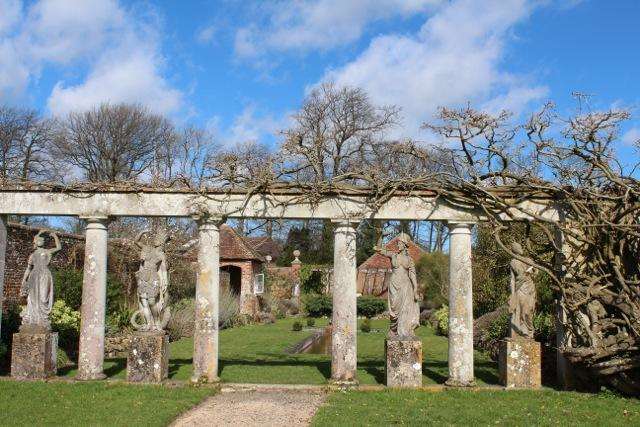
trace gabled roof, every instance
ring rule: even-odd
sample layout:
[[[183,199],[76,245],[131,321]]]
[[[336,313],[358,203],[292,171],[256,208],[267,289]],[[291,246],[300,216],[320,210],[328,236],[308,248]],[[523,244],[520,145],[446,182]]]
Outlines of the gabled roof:
[[[255,250],[240,236],[236,232],[233,228],[225,224],[220,226],[220,259],[241,259],[248,260],[246,259],[264,261],[262,256]]]
[[[391,261],[388,257],[377,253],[375,253],[361,264],[357,269],[385,269],[389,270],[392,268]],[[420,257],[426,253],[422,248],[412,241],[409,241],[408,246],[408,250],[409,254],[416,263]],[[386,249],[394,252],[399,252],[398,243],[399,236],[396,236],[384,246]]]

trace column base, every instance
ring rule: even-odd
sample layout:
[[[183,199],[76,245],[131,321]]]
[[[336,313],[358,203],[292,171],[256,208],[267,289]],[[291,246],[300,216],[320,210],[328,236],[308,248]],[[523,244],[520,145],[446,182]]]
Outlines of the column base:
[[[456,379],[452,379],[450,378],[445,382],[445,386],[455,388],[467,388],[476,387],[477,384],[476,384],[475,380],[465,381]]]
[[[418,388],[422,386],[422,344],[421,340],[415,339],[406,339],[392,338],[385,340],[386,376],[386,384],[388,387],[407,388]]]
[[[500,382],[507,388],[521,388],[536,389],[541,387],[541,344],[529,338],[509,338],[502,341],[500,349],[499,360]]]
[[[163,331],[158,332],[134,332],[131,338],[131,345],[128,356],[127,363],[127,381],[132,382],[158,383],[168,378],[169,342],[169,336]]]
[[[52,377],[56,375],[57,354],[58,342],[58,334],[46,330],[41,332],[20,332],[13,335],[11,366],[11,376],[16,379],[22,380],[33,379],[44,379]]]
[[[360,383],[356,380],[342,380],[330,379],[328,383],[330,389],[340,389],[340,390],[356,388],[359,384]]]
[[[194,384],[219,384],[221,381],[219,377],[215,377],[211,378],[205,375],[194,375],[190,378],[190,382]]]

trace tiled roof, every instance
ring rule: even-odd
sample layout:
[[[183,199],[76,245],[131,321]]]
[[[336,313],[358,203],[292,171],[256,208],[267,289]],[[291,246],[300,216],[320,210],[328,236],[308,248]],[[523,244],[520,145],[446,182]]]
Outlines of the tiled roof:
[[[225,224],[220,226],[220,259],[247,259],[263,261],[263,257],[255,250],[251,248],[249,244],[241,237],[236,232],[233,228]]]
[[[392,269],[391,260],[387,257],[380,254],[376,253],[361,264],[358,268],[359,270],[370,269]],[[426,252],[411,240],[408,245],[408,250],[409,254],[415,262]],[[385,245],[385,248],[393,252],[398,252],[398,235]]]

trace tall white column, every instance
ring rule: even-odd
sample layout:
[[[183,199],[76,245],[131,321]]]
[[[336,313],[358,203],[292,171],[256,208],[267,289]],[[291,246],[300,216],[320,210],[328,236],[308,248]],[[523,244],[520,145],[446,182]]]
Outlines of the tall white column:
[[[193,369],[192,382],[218,382],[219,352],[218,324],[219,320],[219,231],[220,219],[207,217],[198,219],[199,231],[198,272],[197,277],[194,338]]]
[[[85,237],[85,247],[81,315],[81,321],[79,351],[79,371],[76,379],[85,380],[103,379],[105,376],[103,372],[106,300],[107,256],[107,247],[108,237],[106,217],[83,218],[87,221]]]
[[[6,215],[0,215],[0,325],[1,325],[2,315],[4,303],[4,288],[5,266],[5,258],[7,246],[7,234],[6,223],[7,219]],[[1,327],[0,328],[0,334],[1,332]]]
[[[449,222],[450,235],[449,292],[449,345],[448,354],[449,376],[446,384],[452,386],[471,386],[475,384],[474,377],[473,328],[472,281],[471,239],[471,230],[474,224],[466,223]]]
[[[356,383],[357,353],[357,322],[356,299],[356,236],[355,223],[347,221],[338,223],[334,231],[334,261],[332,295],[333,302],[332,325],[332,351],[331,380],[335,383]]]

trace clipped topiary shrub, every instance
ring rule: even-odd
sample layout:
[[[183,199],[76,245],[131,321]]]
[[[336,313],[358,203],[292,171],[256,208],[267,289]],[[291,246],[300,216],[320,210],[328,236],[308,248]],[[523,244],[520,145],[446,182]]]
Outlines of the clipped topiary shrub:
[[[363,333],[367,333],[371,332],[371,322],[370,318],[365,318],[361,323],[360,329]]]
[[[302,323],[299,321],[295,321],[292,326],[292,330],[295,331],[302,331],[303,327]]]
[[[448,336],[448,306],[444,305],[434,313],[434,316],[436,324],[436,334],[444,336]]]
[[[315,319],[313,318],[308,318],[306,323],[307,323],[308,328],[309,327],[314,327],[315,325]]]
[[[387,303],[386,299],[379,298],[372,296],[361,296],[357,298],[357,315],[369,318],[374,317],[378,315],[383,313],[387,308]]]
[[[332,312],[332,301],[330,296],[324,295],[308,295],[305,299],[304,304],[306,313],[311,317],[315,317],[315,318],[327,316],[331,316]]]

